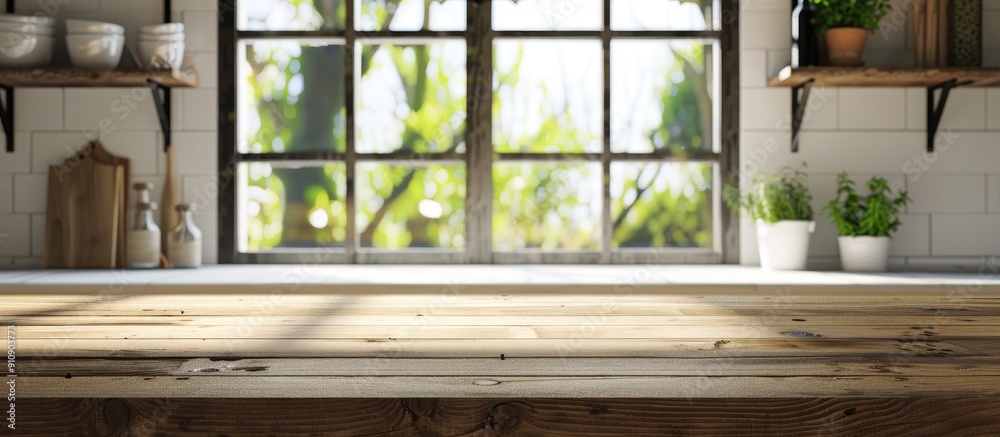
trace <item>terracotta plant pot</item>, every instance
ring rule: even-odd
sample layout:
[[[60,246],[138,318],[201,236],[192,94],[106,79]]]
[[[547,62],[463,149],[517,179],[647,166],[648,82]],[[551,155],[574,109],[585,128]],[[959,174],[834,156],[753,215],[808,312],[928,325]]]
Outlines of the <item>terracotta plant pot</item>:
[[[827,29],[825,36],[829,53],[829,61],[831,66],[863,66],[864,64],[861,57],[868,32],[866,28],[844,27]]]

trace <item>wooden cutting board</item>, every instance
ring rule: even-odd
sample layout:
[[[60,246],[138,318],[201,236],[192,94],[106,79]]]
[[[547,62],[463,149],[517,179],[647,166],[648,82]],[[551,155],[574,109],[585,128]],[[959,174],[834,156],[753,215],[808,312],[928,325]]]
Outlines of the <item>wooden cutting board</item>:
[[[51,167],[49,172],[44,261],[46,268],[109,268],[124,267],[124,252],[118,248],[124,244],[127,179],[127,160],[112,155],[95,143],[79,154]]]
[[[115,165],[119,167],[116,171],[121,171],[121,188],[116,191],[115,207],[117,211],[117,226],[118,232],[116,238],[117,245],[116,254],[116,268],[125,268],[127,264],[126,239],[128,232],[128,224],[129,196],[131,184],[130,179],[130,160],[113,155],[109,152],[98,142],[93,142],[90,146],[92,150],[92,156],[97,162]]]

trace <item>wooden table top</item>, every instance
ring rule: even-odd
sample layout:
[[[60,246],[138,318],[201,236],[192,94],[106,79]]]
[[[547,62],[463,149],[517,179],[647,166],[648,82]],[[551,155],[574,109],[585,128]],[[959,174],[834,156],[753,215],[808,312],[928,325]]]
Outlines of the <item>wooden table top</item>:
[[[767,274],[751,268],[571,267],[322,267],[296,276],[291,266],[209,268],[193,271],[123,272],[28,271],[0,273],[0,319],[14,328],[19,398],[393,397],[504,398],[601,397],[740,398],[767,397],[959,397],[1000,395],[1000,282],[988,275],[796,273]]]

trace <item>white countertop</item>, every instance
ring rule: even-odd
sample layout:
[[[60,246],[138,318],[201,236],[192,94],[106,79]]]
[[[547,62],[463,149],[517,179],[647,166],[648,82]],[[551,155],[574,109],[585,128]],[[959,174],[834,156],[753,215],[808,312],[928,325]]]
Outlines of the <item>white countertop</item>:
[[[904,287],[909,291],[927,290],[939,293],[946,291],[1000,294],[1000,275],[986,270],[982,273],[928,273],[900,272],[873,274],[834,272],[779,272],[744,266],[551,265],[220,265],[186,270],[29,270],[0,272],[0,293],[15,293],[21,291],[66,291],[71,287],[79,287],[83,291],[97,287],[124,287],[126,292],[166,288],[178,291],[178,286],[206,286],[217,292],[222,287],[238,286],[233,291],[259,291],[270,286],[294,287],[296,291],[309,292],[324,290],[368,292],[405,291],[408,286],[426,291],[428,287],[476,287],[465,292],[498,287],[514,292],[544,289],[567,288],[582,292],[627,288],[632,293],[654,293],[689,287],[704,290],[714,288],[727,292],[750,291],[766,288],[794,287],[806,289],[869,292],[875,288],[891,288]]]

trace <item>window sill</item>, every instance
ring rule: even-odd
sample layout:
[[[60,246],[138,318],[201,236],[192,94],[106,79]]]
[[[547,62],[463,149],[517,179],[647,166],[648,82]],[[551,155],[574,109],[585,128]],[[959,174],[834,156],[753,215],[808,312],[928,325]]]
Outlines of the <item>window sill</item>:
[[[425,293],[450,287],[469,293],[529,294],[533,293],[628,294],[756,294],[789,291],[809,293],[825,293],[870,295],[877,292],[935,294],[974,289],[977,295],[1000,294],[1000,274],[993,274],[988,270],[981,274],[970,273],[897,272],[874,274],[808,271],[804,272],[767,271],[747,266],[664,266],[630,265],[626,266],[506,265],[219,265],[187,270],[32,270],[0,272],[0,293],[54,293],[99,291],[104,288],[130,294],[202,292],[225,293],[269,293],[276,290],[298,293],[366,294],[375,293]]]

